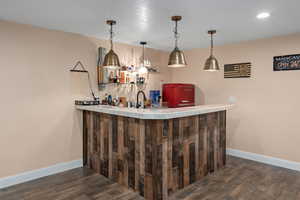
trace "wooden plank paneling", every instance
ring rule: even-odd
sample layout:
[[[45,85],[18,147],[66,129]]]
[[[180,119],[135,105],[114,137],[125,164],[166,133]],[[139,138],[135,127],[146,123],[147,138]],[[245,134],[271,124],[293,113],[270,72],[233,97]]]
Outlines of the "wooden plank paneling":
[[[161,200],[163,197],[163,184],[162,186],[163,180],[163,173],[162,162],[163,164],[162,155],[163,145],[161,144],[157,144],[159,145],[156,145],[154,149],[155,149],[153,156],[153,187],[154,199],[157,200]]]
[[[222,155],[221,160],[222,166],[225,166],[226,164],[226,111],[221,111],[220,114],[221,119],[220,122],[219,127],[220,125],[220,139],[221,137],[220,146],[220,151]]]
[[[190,173],[190,168],[189,163],[190,165],[189,158],[190,160],[189,154],[190,146],[188,141],[186,140],[185,139],[183,146],[183,185],[185,186],[189,185],[190,179],[189,181],[190,177],[189,171]]]
[[[196,181],[196,168],[197,170],[196,165],[196,157],[195,153],[196,151],[195,147],[195,143],[191,143],[190,145],[189,143],[189,181],[187,185],[190,184],[191,184]]]
[[[144,193],[145,183],[145,120],[140,120],[140,122],[138,126],[139,148],[139,170],[138,190],[141,196],[144,196],[145,192]]]
[[[118,128],[117,130],[118,134],[117,140],[118,146],[118,183],[124,185],[125,180],[124,175],[124,140],[124,118],[119,116],[118,117],[118,124],[117,122]]]
[[[112,141],[117,141],[118,135],[118,120],[117,116],[112,116]],[[113,152],[118,152],[118,142],[113,142],[112,145],[113,147],[112,148]]]
[[[145,197],[144,195],[145,199],[149,200],[153,200],[154,199],[153,184],[153,180],[152,175],[148,174],[146,174],[145,177],[145,191],[144,189]]]
[[[167,199],[168,195],[168,188],[169,190],[168,182],[169,172],[168,163],[169,165],[168,158],[168,144],[167,140],[163,142],[162,147],[162,188],[163,198],[161,199]]]
[[[130,133],[129,126],[129,118],[124,118],[123,123],[124,129],[123,133],[124,139],[123,138],[124,144],[124,148],[123,155],[124,153],[123,166],[124,170],[123,171],[124,180],[123,185],[127,187],[129,187],[128,182],[129,184],[129,172],[128,174],[129,168],[129,163],[128,161],[129,157],[128,153],[129,141],[129,131]]]
[[[152,151],[153,147],[152,142],[152,136],[151,127],[153,127],[152,123],[154,122],[150,121],[145,121],[145,127],[146,125],[145,134],[145,172],[150,175],[152,175]]]
[[[110,179],[136,191],[147,200],[167,199],[171,194],[184,187],[223,167],[226,163],[226,111],[188,117],[166,120],[147,120],[137,119],[85,111],[83,115],[84,160],[87,166],[91,168]]]
[[[83,166],[86,166],[87,164],[88,154],[87,150],[88,146],[87,142],[88,136],[88,129],[87,124],[89,120],[88,119],[88,112],[90,111],[83,111],[83,118],[82,116],[83,122]]]
[[[93,122],[92,124],[93,128],[92,147],[93,145],[92,150],[93,154],[92,157],[92,161],[91,161],[93,166],[94,166],[95,171],[99,173],[100,171],[100,116],[101,114],[99,113],[95,113],[97,114],[93,114]]]
[[[168,195],[172,194],[173,192],[174,184],[173,167],[172,160],[173,160],[172,156],[173,150],[172,151],[173,143],[173,124],[174,120],[168,120],[169,126],[168,124],[169,130],[168,129],[167,147],[167,176],[168,180],[167,185]]]

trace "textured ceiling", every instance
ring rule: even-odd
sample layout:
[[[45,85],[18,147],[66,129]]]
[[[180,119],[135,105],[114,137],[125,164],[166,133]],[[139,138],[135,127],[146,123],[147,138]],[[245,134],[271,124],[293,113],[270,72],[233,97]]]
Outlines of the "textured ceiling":
[[[205,47],[209,46],[209,38],[206,32],[209,29],[213,28],[218,30],[215,41],[217,45],[255,39],[300,32],[300,14],[299,10],[300,4],[300,0],[186,0],[0,0],[0,19],[15,21],[21,23],[70,32],[79,33],[104,39],[108,39],[108,28],[104,21],[111,18],[117,20],[117,25],[115,28],[115,40],[121,42],[138,45],[141,40],[149,41],[148,47],[169,50],[173,49],[173,24],[170,20],[170,16],[175,15],[182,15],[183,19],[179,24],[180,39],[179,44],[182,49]],[[271,17],[264,20],[260,20],[256,19],[256,14],[264,11],[271,12]]]

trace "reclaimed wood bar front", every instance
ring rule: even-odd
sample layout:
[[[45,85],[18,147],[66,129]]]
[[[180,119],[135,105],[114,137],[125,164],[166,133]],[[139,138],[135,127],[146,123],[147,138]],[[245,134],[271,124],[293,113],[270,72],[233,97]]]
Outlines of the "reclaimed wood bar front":
[[[212,112],[176,118],[162,119],[145,119],[134,117],[123,116],[96,111],[89,107],[89,110],[82,108],[83,112],[83,145],[84,165],[85,165],[106,177],[138,192],[148,200],[167,199],[169,195],[182,188],[225,166],[226,162],[226,110],[222,109]]]

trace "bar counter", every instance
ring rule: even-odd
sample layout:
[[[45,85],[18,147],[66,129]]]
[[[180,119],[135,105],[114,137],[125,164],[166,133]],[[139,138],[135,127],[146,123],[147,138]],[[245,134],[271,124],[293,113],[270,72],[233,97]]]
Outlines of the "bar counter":
[[[83,155],[84,165],[92,169],[110,179],[132,189],[148,200],[166,199],[175,192],[219,169],[225,166],[226,162],[226,110],[230,108],[230,105],[208,105],[180,108],[146,109],[141,109],[121,108],[101,105],[99,106],[77,106],[78,109],[83,111]]]

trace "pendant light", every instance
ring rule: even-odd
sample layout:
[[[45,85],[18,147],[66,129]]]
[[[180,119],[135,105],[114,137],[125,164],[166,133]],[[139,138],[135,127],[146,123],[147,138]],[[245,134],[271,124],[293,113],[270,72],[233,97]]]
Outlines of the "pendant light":
[[[140,44],[141,44],[143,48],[142,57],[142,65],[139,67],[138,71],[140,74],[144,74],[148,72],[148,70],[146,66],[145,65],[145,45],[148,43],[144,41],[141,41]]]
[[[219,65],[217,59],[214,57],[213,52],[213,35],[216,34],[216,30],[210,30],[209,29],[208,34],[210,34],[211,38],[211,42],[210,57],[206,60],[204,68],[205,71],[212,71],[212,72],[220,70],[219,69]]]
[[[175,47],[173,51],[171,53],[169,57],[168,67],[178,68],[179,67],[185,67],[187,65],[185,57],[183,52],[179,50],[178,45],[178,37],[179,39],[177,28],[178,21],[179,21],[183,18],[180,16],[172,16],[171,20],[175,22],[175,28],[174,32],[175,40]]]
[[[117,55],[113,50],[113,25],[117,24],[116,23],[116,21],[112,20],[107,20],[106,22],[109,26],[110,24],[110,44],[111,48],[110,50],[105,56],[103,64],[103,67],[108,68],[110,68],[115,69],[120,67],[120,64],[119,59]]]

